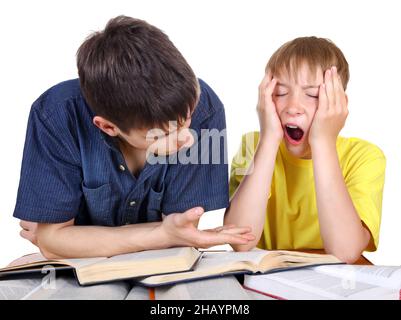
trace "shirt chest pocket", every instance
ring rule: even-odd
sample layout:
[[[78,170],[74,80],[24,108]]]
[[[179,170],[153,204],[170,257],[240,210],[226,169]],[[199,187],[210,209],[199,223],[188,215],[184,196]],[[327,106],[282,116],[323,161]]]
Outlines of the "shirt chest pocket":
[[[95,188],[89,188],[82,184],[82,189],[84,196],[86,204],[87,212],[91,221],[93,225],[112,225],[111,200],[111,187],[109,183],[108,183]]]
[[[155,189],[150,188],[148,195],[148,199],[146,208],[147,222],[151,222],[160,221],[162,220],[161,213],[162,215],[162,203],[164,192],[164,188],[163,188],[159,191],[153,190]]]

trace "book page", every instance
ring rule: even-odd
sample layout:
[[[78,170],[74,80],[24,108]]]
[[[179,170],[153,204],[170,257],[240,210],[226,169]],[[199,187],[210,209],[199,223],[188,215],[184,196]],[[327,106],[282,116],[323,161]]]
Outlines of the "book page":
[[[157,260],[171,257],[172,259],[176,258],[185,257],[192,251],[197,249],[189,247],[178,247],[174,248],[170,248],[157,250],[149,250],[124,254],[119,255],[111,257],[102,262],[107,263],[124,263],[134,261],[136,262],[152,260]]]
[[[344,279],[320,273],[310,269],[300,269],[263,275],[245,276],[244,285],[250,288],[287,299],[398,299],[399,295],[399,290],[380,287],[365,283],[355,281],[351,283]]]
[[[21,257],[11,262],[7,267],[0,269],[0,272],[31,268],[34,268],[35,266],[56,265],[64,265],[71,266],[77,268],[93,264],[102,260],[107,259],[103,257],[93,258],[69,259],[47,259],[40,253],[32,253],[34,254],[29,254]]]
[[[225,252],[204,252],[202,259],[203,260],[207,259],[210,266],[224,264],[229,264],[235,262],[247,262],[252,264],[256,266],[260,263],[265,256],[269,254],[269,251],[261,250],[253,250],[246,252],[237,252],[233,251]]]
[[[101,257],[96,257],[92,258],[82,258],[66,259],[60,260],[58,261],[63,262],[69,265],[75,267],[73,268],[77,269],[85,267],[96,264],[105,260],[107,260],[107,258]],[[50,263],[49,263],[50,265],[52,264]]]
[[[324,254],[308,253],[293,251],[287,251],[279,250],[271,252],[275,255],[279,256],[281,261],[290,263],[288,265],[300,263],[305,265],[310,264],[310,265],[317,264],[325,263],[330,264],[343,263],[339,259],[332,255]]]
[[[7,268],[19,266],[21,265],[33,263],[47,260],[42,254],[38,252],[39,253],[34,253],[25,255],[19,258],[18,258],[7,265]]]
[[[51,260],[47,259],[40,253],[35,253],[31,254],[25,255],[13,261],[6,267],[0,269],[0,275],[3,273],[10,273],[7,271],[16,271],[24,269],[37,269],[42,266],[49,265],[70,265],[69,261],[59,260]]]
[[[253,269],[269,252],[262,250],[255,250],[248,252],[204,252],[202,257],[196,265],[193,271],[183,272],[156,276],[152,276],[144,278],[139,281],[143,284],[148,285],[165,283],[201,277],[205,277],[226,272],[244,270],[248,268]]]
[[[337,277],[351,281],[363,282],[374,285],[388,288],[401,289],[401,267],[397,266],[388,266],[354,265],[339,265],[337,266],[322,266],[314,267],[313,270],[320,273]]]

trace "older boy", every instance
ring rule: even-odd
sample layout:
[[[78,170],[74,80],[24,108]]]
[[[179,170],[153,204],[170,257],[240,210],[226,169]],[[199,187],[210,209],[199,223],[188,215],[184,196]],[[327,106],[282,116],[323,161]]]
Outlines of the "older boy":
[[[266,67],[266,74],[259,88],[258,112],[260,121],[260,132],[250,133],[243,137],[242,148],[234,158],[232,163],[230,185],[231,203],[225,214],[225,222],[251,226],[256,239],[245,245],[234,245],[235,250],[248,250],[256,245],[268,249],[324,249],[346,262],[353,263],[364,250],[376,250],[378,243],[385,169],[385,157],[379,148],[365,141],[355,138],[338,137],[348,115],[348,100],[345,90],[349,77],[348,64],[342,52],[331,41],[315,37],[302,37],[286,43],[273,54]]]
[[[206,247],[223,243],[244,244],[253,238],[248,228],[221,228],[205,231],[197,230],[197,223],[204,210],[212,210],[228,206],[228,175],[222,151],[220,164],[183,164],[178,161],[168,162],[149,162],[152,156],[172,158],[187,147],[198,148],[197,141],[188,129],[200,135],[201,129],[214,129],[225,132],[224,106],[210,87],[202,81],[198,81],[186,61],[163,32],[141,20],[120,16],[109,21],[104,31],[93,33],[80,47],[77,54],[79,79],[63,82],[49,89],[35,101],[30,112],[22,165],[20,182],[14,216],[22,220],[22,236],[37,244],[44,255],[49,258],[108,256],[141,250],[183,246]]]

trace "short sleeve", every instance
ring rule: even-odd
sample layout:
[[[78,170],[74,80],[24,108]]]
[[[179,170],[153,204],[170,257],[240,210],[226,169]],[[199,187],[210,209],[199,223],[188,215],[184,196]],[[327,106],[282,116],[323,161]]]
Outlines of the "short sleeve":
[[[247,172],[249,167],[252,162],[258,142],[259,138],[259,132],[250,132],[243,135],[241,141],[239,149],[235,155],[232,160],[230,172],[229,193],[231,199],[242,180],[244,176]]]
[[[367,227],[372,235],[373,241],[366,250],[371,251],[375,251],[378,247],[381,218],[382,202],[385,175],[386,159],[382,151],[372,144],[368,144],[363,149],[358,151],[359,155],[356,162],[352,164],[352,169],[345,175],[345,182],[354,206],[362,221]]]
[[[165,192],[162,207],[163,214],[168,214],[178,212],[184,212],[189,209],[195,207],[200,206],[206,211],[215,210],[228,207],[228,168],[226,156],[226,127],[225,116],[223,107],[222,107],[208,119],[202,127],[193,130],[196,135],[194,145],[185,151],[180,151],[178,157],[185,152],[188,158],[188,164],[177,161],[177,164],[170,164],[166,175],[165,184]]]
[[[69,121],[68,113],[62,114],[54,112],[52,114],[42,115],[34,103],[30,112],[27,129],[22,161],[19,185],[14,216],[19,219],[43,223],[59,223],[69,221],[77,215],[81,202],[82,193],[81,188],[82,178],[79,151],[73,132],[73,125]]]

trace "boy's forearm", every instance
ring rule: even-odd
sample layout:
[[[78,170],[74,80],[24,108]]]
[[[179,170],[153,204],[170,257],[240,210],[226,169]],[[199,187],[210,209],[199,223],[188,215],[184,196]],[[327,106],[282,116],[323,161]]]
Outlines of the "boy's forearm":
[[[271,184],[279,143],[266,139],[261,138],[257,147],[253,160],[247,172],[230,202],[230,206],[226,211],[224,219],[224,224],[232,224],[251,227],[255,240],[250,242],[246,245],[233,245],[234,250],[239,251],[245,251],[251,249],[256,246],[262,234],[266,216],[266,211]]]
[[[161,222],[147,223],[117,227],[89,226],[81,226],[69,225],[62,227],[55,225],[39,225],[37,234],[38,236],[38,245],[44,255],[48,258],[74,258],[103,257],[151,249],[158,249],[170,247],[170,243],[160,228]]]
[[[361,220],[353,205],[353,203],[347,189],[339,162],[335,144],[322,143],[319,145],[312,146],[313,163],[317,205],[321,235],[324,245],[326,251],[335,255],[344,261],[352,263],[357,259],[368,244],[370,237],[368,230],[363,227]]]

